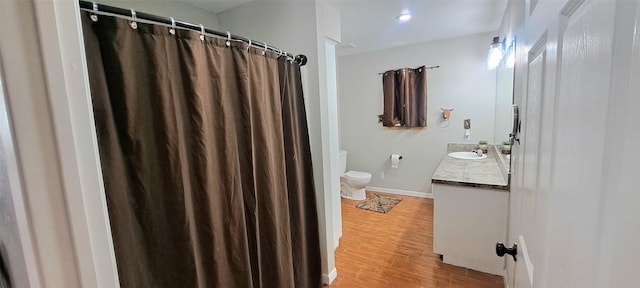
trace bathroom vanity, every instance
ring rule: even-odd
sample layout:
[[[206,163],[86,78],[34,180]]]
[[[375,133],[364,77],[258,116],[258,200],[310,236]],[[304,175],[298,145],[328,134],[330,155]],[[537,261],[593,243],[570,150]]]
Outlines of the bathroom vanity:
[[[445,155],[432,178],[432,187],[434,202],[434,252],[441,255],[444,262],[450,264],[497,275],[503,275],[504,258],[497,257],[495,251],[496,242],[506,242],[509,200],[509,194],[508,159],[502,154],[496,146],[491,146],[486,158],[475,160],[461,160]],[[462,144],[449,144],[447,154],[451,152],[474,150],[476,145]]]

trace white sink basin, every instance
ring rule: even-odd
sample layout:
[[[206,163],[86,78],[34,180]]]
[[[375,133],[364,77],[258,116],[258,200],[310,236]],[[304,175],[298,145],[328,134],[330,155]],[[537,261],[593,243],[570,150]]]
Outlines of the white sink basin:
[[[478,160],[487,158],[487,155],[483,154],[484,155],[479,156],[474,152],[451,152],[453,153],[449,153],[448,156],[456,159],[469,160]]]

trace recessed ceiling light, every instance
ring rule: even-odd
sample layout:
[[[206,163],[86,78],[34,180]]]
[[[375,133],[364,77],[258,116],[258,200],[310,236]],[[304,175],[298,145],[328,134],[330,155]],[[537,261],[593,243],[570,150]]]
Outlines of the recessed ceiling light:
[[[411,19],[412,17],[413,16],[409,13],[404,13],[399,15],[395,18],[398,20],[402,22],[405,22]]]

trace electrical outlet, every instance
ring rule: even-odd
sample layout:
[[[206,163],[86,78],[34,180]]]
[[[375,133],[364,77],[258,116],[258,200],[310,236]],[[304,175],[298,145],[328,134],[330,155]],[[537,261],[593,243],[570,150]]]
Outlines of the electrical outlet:
[[[380,178],[379,176],[380,180],[384,180],[385,175],[384,172],[380,172],[380,176],[379,174]]]
[[[464,122],[464,129],[470,129],[470,119],[465,119]]]

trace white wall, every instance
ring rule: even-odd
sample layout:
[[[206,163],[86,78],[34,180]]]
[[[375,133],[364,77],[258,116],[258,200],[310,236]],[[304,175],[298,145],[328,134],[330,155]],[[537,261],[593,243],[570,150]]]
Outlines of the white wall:
[[[201,24],[208,28],[216,30],[220,28],[217,15],[213,13],[186,3],[177,1],[127,0],[96,0],[95,3],[102,4],[128,9],[133,9],[137,11],[153,14],[166,17],[172,17],[178,20],[182,20],[196,24]]]
[[[313,1],[291,2],[266,2],[256,1],[226,11],[218,14],[221,29],[227,30],[234,34],[246,37],[270,44],[295,55],[304,53],[308,58],[308,62],[302,69],[303,84],[309,129],[320,231],[320,242],[322,257],[323,281],[328,284],[335,278],[334,243],[334,235],[333,224],[335,215],[333,208],[340,209],[332,204],[332,194],[337,179],[337,175],[333,166],[337,166],[337,158],[332,160],[331,147],[331,141],[339,141],[331,136],[335,128],[330,128],[331,122],[329,118],[331,114],[327,97],[324,34],[324,17],[322,4]]]
[[[486,58],[491,40],[495,33],[481,34],[442,40],[370,53],[339,57],[338,66],[341,143],[341,148],[348,151],[347,170],[364,171],[372,173],[372,181],[369,186],[391,189],[396,189],[424,193],[431,193],[431,177],[446,151],[446,144],[452,142],[463,142],[463,119],[471,118],[471,139],[468,143],[476,143],[480,140],[492,141],[494,134],[496,73],[486,69]],[[417,67],[422,65],[433,66],[440,65],[438,69],[429,70],[427,74],[427,129],[391,129],[382,127],[381,123],[377,123],[377,115],[382,114],[382,78],[378,73],[388,70],[406,67]],[[440,108],[454,108],[449,127],[441,128],[436,125],[437,120],[441,117]],[[403,156],[398,169],[390,169],[389,158],[391,154],[399,154]],[[379,180],[380,171],[385,173],[385,180]]]

